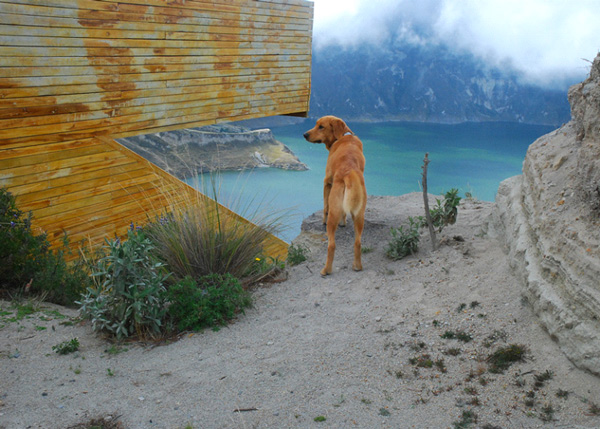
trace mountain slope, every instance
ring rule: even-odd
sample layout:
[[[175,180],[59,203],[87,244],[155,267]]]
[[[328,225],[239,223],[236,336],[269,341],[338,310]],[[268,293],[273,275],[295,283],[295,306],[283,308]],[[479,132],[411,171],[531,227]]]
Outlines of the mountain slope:
[[[469,121],[501,121],[559,125],[570,119],[566,90],[554,90],[521,83],[516,74],[490,67],[468,54],[455,53],[443,46],[420,46],[389,44],[377,46],[365,44],[350,48],[333,45],[313,50],[311,116],[316,117],[331,114],[354,120],[401,120],[451,123]]]

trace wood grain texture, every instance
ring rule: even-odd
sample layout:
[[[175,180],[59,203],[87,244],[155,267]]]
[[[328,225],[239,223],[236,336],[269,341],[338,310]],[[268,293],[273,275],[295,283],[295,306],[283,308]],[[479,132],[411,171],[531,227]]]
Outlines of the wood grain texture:
[[[33,212],[35,225],[46,231],[52,244],[57,246],[66,231],[73,243],[85,238],[99,244],[107,237],[124,234],[130,222],[143,223],[173,206],[206,197],[115,142],[116,138],[273,115],[307,115],[309,105],[313,2],[301,0],[0,0],[0,184],[14,193],[21,210]],[[287,244],[272,236],[265,245],[271,255],[281,257],[287,253]],[[230,217],[240,217],[224,208]]]

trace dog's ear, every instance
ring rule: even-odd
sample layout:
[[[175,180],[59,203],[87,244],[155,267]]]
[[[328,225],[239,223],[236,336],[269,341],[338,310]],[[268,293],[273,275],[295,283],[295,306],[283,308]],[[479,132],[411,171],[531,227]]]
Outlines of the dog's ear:
[[[331,124],[333,133],[335,140],[339,139],[347,133],[352,133],[352,132],[349,128],[344,121],[338,118],[336,118],[332,120]]]

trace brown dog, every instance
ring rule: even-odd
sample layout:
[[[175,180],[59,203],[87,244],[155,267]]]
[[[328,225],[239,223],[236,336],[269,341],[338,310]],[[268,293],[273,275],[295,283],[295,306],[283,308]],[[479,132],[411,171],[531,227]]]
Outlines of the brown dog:
[[[364,170],[365,162],[362,143],[352,132],[343,120],[333,116],[326,116],[319,119],[314,128],[303,134],[304,138],[311,143],[324,143],[329,153],[327,161],[324,183],[324,200],[323,223],[327,225],[328,248],[326,264],[321,272],[323,276],[331,274],[335,250],[335,234],[338,224],[345,225],[346,215],[351,214],[354,224],[355,233],[353,269],[357,271],[362,270],[361,255],[361,237],[363,229],[367,195],[364,179]]]

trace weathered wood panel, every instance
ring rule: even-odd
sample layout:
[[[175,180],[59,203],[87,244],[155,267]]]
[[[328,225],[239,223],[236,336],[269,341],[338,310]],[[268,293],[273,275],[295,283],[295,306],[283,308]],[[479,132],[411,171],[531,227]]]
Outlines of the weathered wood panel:
[[[172,195],[181,195],[181,202],[199,197],[196,191],[116,143],[115,138],[251,118],[285,114],[306,115],[309,103],[313,3],[302,0],[0,0],[0,184],[15,194],[22,210],[33,210],[36,225],[47,231],[52,242],[58,242],[66,231],[74,242],[84,238],[100,243],[105,236],[122,235],[130,222],[144,222],[174,203]],[[269,244],[272,253],[280,256],[285,253],[286,244],[273,237]]]

